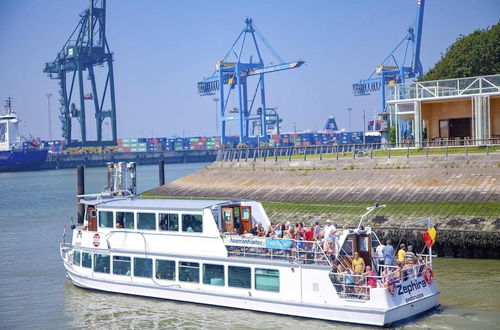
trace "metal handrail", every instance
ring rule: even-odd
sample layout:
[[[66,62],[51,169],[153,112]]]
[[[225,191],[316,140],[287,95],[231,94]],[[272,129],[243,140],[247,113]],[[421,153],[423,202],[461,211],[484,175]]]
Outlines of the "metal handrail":
[[[410,157],[416,154],[423,156],[429,157],[429,151],[435,154],[442,149],[442,155],[448,155],[451,150],[463,150],[464,156],[472,153],[470,149],[477,146],[479,152],[483,152],[489,155],[491,147],[500,147],[500,137],[486,139],[472,139],[466,138],[446,139],[438,138],[427,140],[417,143],[410,138],[398,143],[377,143],[355,144],[338,144],[299,146],[274,146],[255,148],[246,148],[246,152],[242,156],[245,162],[252,161],[268,160],[265,155],[270,154],[274,155],[272,161],[285,160],[306,160],[313,157],[323,161],[327,161],[344,157],[357,158],[375,157],[377,152],[386,152],[388,158],[398,156]],[[227,156],[241,150],[242,149],[235,148],[233,149],[221,149],[219,152],[218,160],[223,162],[230,161]]]
[[[247,246],[240,244],[232,244],[224,242],[228,252],[228,256],[233,257],[253,258],[266,259],[280,261],[287,261],[296,264],[307,264],[322,265],[332,267],[331,259],[325,251],[323,250],[321,241],[313,241],[299,240],[284,238],[272,238],[273,240],[277,240],[283,242],[289,242],[288,246],[282,246],[278,248],[274,247],[274,248],[263,246]],[[251,237],[252,240],[264,242],[268,237]]]

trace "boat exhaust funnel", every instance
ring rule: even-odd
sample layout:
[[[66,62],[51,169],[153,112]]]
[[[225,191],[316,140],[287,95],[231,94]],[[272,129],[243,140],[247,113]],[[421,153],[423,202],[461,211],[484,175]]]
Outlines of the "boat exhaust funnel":
[[[105,190],[113,195],[121,195],[121,196],[133,194],[134,196],[137,192],[136,183],[136,163],[134,162],[124,163],[126,162],[120,162],[116,163],[110,162],[107,165],[107,182]]]
[[[113,191],[114,185],[114,163],[112,162],[108,162],[107,165],[107,184],[105,188],[105,191],[109,192]]]
[[[128,189],[134,196],[136,193],[136,163],[134,162],[129,162],[127,165],[127,171],[130,177],[129,186],[128,185]]]

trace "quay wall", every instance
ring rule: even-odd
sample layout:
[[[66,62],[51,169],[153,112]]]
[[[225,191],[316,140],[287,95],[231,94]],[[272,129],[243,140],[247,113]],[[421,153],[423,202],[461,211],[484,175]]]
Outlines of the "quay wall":
[[[205,151],[193,150],[187,151],[152,152],[107,153],[67,154],[53,154],[49,155],[43,167],[45,169],[55,169],[74,168],[78,165],[84,165],[87,167],[103,167],[109,162],[135,162],[139,165],[149,165],[158,164],[159,160],[164,160],[166,164],[173,163],[208,162],[214,162],[218,153],[214,150]]]
[[[147,195],[163,196],[232,199],[249,199],[261,201],[272,222],[300,222],[311,223],[315,218],[324,221],[330,218],[340,226],[356,226],[360,215],[365,212],[365,208],[376,201],[387,206],[375,212],[363,224],[375,228],[382,238],[403,237],[404,241],[420,247],[423,229],[400,230],[403,223],[429,217],[438,227],[438,240],[435,251],[441,256],[500,258],[500,152],[490,154],[450,155],[446,157],[442,155],[383,158],[338,159],[297,161],[282,160],[217,162],[197,172],[150,191]]]

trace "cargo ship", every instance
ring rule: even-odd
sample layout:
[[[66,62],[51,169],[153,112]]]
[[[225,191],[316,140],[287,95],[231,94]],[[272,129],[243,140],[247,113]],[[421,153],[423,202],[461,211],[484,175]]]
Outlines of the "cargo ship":
[[[19,133],[18,127],[19,121],[17,115],[12,109],[12,100],[10,97],[6,100],[4,113],[0,117],[0,172],[31,170],[37,170],[41,169],[46,160],[48,151],[41,148],[41,144],[34,139],[30,139],[29,143],[23,146],[23,139]]]

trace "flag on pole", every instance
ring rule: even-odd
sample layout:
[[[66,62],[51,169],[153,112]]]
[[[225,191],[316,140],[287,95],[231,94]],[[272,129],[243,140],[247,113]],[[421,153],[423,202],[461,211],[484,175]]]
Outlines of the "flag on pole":
[[[423,233],[424,242],[428,248],[431,248],[434,243],[435,243],[437,236],[437,232],[435,228],[433,227],[432,226],[429,230]]]

